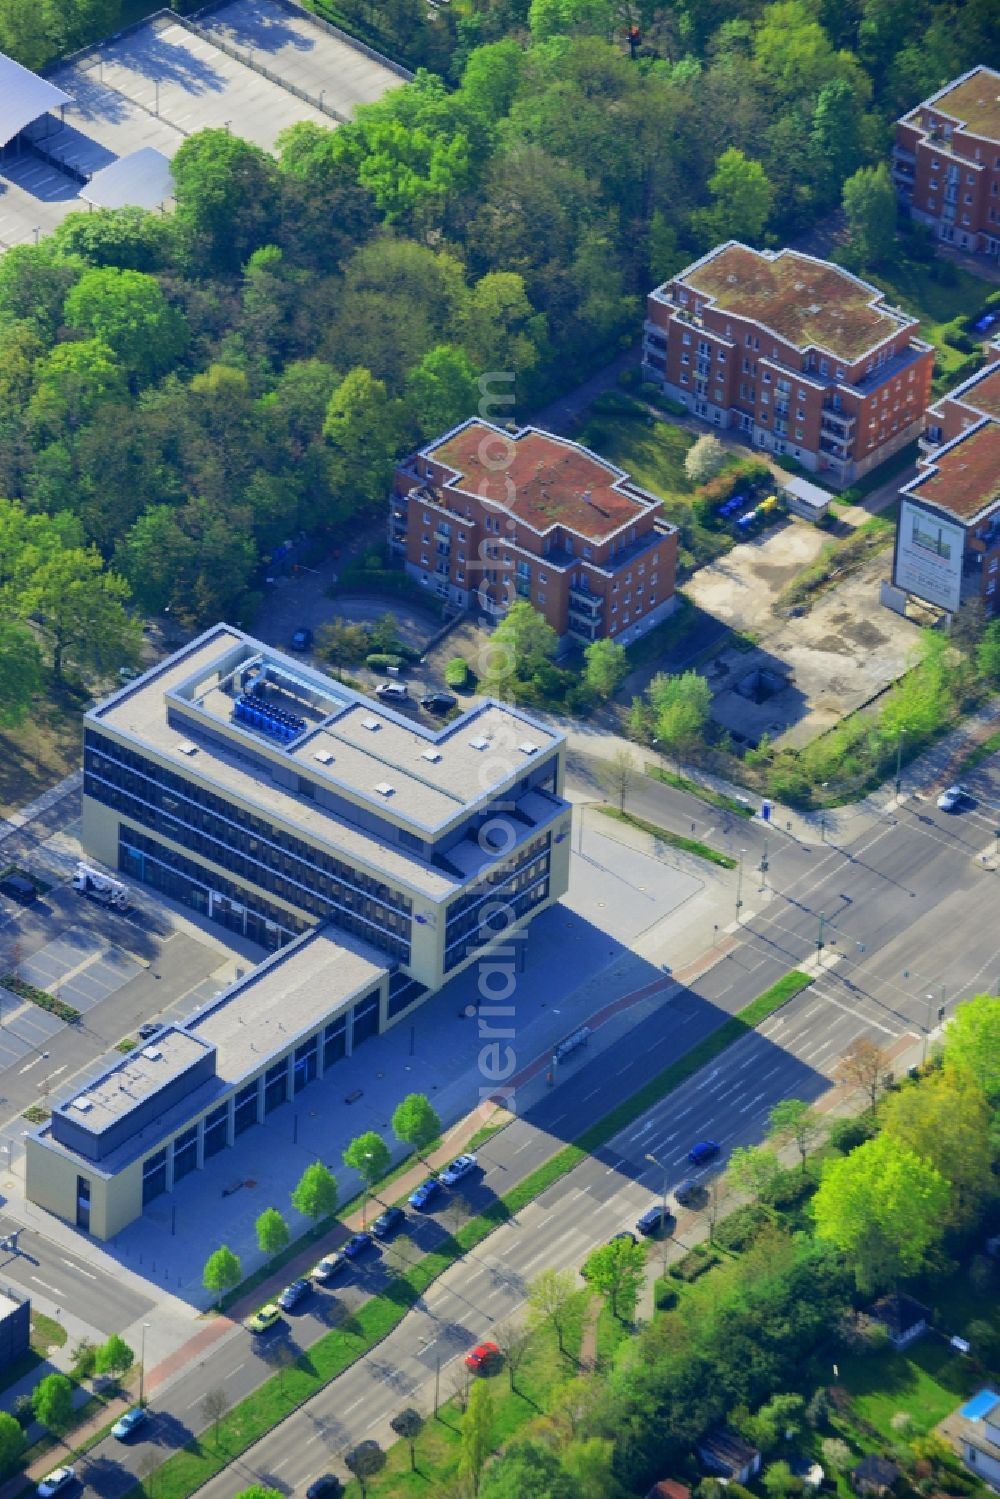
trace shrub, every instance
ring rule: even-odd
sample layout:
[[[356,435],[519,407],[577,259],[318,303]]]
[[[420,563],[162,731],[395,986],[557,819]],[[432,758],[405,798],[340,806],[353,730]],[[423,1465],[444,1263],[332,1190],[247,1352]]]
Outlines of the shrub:
[[[654,1304],[657,1310],[663,1312],[673,1309],[677,1304],[679,1297],[679,1292],[664,1279],[657,1279],[654,1288]]]
[[[782,1172],[767,1189],[763,1199],[775,1208],[780,1210],[798,1207],[812,1196],[818,1185],[815,1179],[796,1167]]]
[[[828,1137],[830,1144],[844,1155],[848,1154],[874,1135],[875,1129],[872,1120],[859,1116],[836,1119],[830,1128]]]
[[[671,1267],[668,1274],[687,1283],[693,1282],[719,1262],[719,1255],[702,1245],[697,1245]]]
[[[747,1203],[725,1217],[716,1226],[713,1238],[715,1243],[724,1249],[739,1253],[750,1247],[769,1220],[766,1212],[759,1207]]]
[[[401,655],[377,652],[369,654],[366,658],[366,665],[372,670],[387,670],[391,667],[399,670],[405,663]]]
[[[783,469],[792,474],[801,474],[805,472],[803,465],[791,455],[783,454],[778,456],[776,460],[778,465]]]
[[[460,690],[466,686],[469,676],[469,667],[463,658],[456,657],[449,660],[446,665],[444,671],[445,682],[450,687]]]
[[[714,507],[723,503],[741,490],[748,490],[758,485],[765,485],[770,481],[771,473],[767,463],[750,457],[729,465],[712,479],[697,489],[694,503],[702,501]]]

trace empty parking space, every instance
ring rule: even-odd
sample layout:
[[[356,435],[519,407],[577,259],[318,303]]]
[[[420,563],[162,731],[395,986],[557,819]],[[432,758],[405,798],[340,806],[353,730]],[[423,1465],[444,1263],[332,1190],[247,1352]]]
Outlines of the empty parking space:
[[[59,997],[80,1011],[87,1010],[104,999],[142,971],[142,965],[120,950],[107,945],[102,939],[80,928],[72,928],[55,940],[47,944],[20,965],[18,972],[22,979]]]
[[[55,229],[70,208],[82,206],[77,198],[78,185],[32,155],[26,153],[20,157],[12,157],[0,162],[0,250],[33,240]]]
[[[266,0],[236,0],[206,16],[202,22],[205,29],[244,52],[288,83],[301,89],[347,116],[356,104],[376,100],[389,88],[398,87],[404,80],[395,70],[308,20]]]
[[[0,1071],[31,1058],[38,1057],[45,1048],[49,1039],[61,1028],[62,1022],[38,1007],[17,997],[6,990],[0,988]]]

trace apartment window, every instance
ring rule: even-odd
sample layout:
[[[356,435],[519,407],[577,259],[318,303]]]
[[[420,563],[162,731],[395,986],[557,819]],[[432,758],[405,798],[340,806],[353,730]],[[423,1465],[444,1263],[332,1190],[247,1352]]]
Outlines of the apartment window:
[[[772,379],[770,371],[765,370],[762,375],[762,380],[764,384],[770,384]]]
[[[933,171],[940,171],[940,160],[932,160],[931,167]],[[930,121],[931,128],[933,128],[933,121]]]
[[[929,180],[929,185],[932,190],[937,190],[939,184],[938,179],[934,178]]]
[[[591,546],[585,545],[584,544],[582,553],[584,560],[591,560],[593,555],[593,550]]]
[[[422,536],[422,545],[429,545],[430,539],[429,533],[424,533]]]
[[[716,354],[717,361],[720,363],[726,363],[726,355],[725,351],[721,349],[717,349]]]
[[[716,403],[720,403],[724,400],[723,389],[716,387],[714,393],[714,398]]]
[[[796,411],[796,420],[800,421],[800,422],[804,420],[805,414],[803,408],[798,408]]]
[[[460,570],[456,572],[456,583],[463,583],[465,579],[464,571]]]
[[[641,563],[638,567],[638,575],[643,576],[645,572],[645,563]]]
[[[681,357],[681,364],[685,366],[690,366],[690,356],[684,352]]]
[[[760,397],[761,404],[765,406],[769,404],[769,393],[765,391],[762,391]]]
[[[423,524],[428,526],[432,524],[432,518],[430,514],[424,512],[423,519]]]
[[[618,610],[618,604],[617,600],[612,602],[611,610],[612,614],[616,613]]]
[[[460,551],[457,555],[457,560],[464,563],[466,560],[466,554]]]
[[[795,430],[795,437],[797,441],[801,442],[804,438],[804,434],[803,429],[797,428]]]
[[[466,532],[460,530],[458,533],[458,542],[463,543],[467,541],[467,536]]]
[[[654,572],[650,578],[650,587],[654,586],[657,582],[658,575]]]
[[[644,590],[644,584],[639,583],[636,588],[636,592],[637,596],[642,594]]]
[[[968,226],[972,223],[969,214],[963,214],[961,222],[962,222],[963,226]]]
[[[547,574],[540,571],[538,575],[538,580],[539,584],[547,584]]]
[[[976,182],[976,176],[972,173],[967,173],[966,180],[966,184],[969,186],[974,186]],[[977,161],[979,158],[979,153],[977,147]]]
[[[805,402],[807,399],[807,394],[803,389],[799,389],[797,393],[797,399],[801,402]]]
[[[973,195],[968,193],[964,195],[964,203],[967,205],[971,205],[973,201]]]
[[[429,566],[429,559],[427,554],[421,554],[421,565],[425,567]]]
[[[619,584],[616,580],[612,585],[612,590],[611,590],[613,594],[619,592]]]
[[[828,361],[824,359],[821,359],[819,368],[821,375],[826,376],[828,373]]]
[[[936,209],[936,198],[933,194],[928,197],[928,208],[932,210]]]
[[[750,362],[748,358],[744,356],[742,363],[742,371],[745,373],[749,373],[750,369]]]
[[[845,370],[841,367],[837,366],[835,370],[835,374],[838,379],[843,379],[845,374]]]
[[[629,613],[624,613],[622,621],[623,625],[628,625],[631,617]]]
[[[685,332],[682,336],[682,344],[685,346],[690,346],[692,343],[692,339],[690,334]]]
[[[537,602],[544,605],[546,598],[545,593],[542,591],[538,591],[537,596]]]
[[[680,376],[680,383],[683,385],[689,385],[689,376],[686,372],[682,372]]]
[[[768,421],[769,413],[765,410],[761,410],[759,419],[762,423],[766,424]]]
[[[753,346],[752,336],[748,333],[745,336],[745,346],[749,348]]]
[[[655,605],[656,601],[655,595],[651,594],[648,601],[649,607],[651,608]]]

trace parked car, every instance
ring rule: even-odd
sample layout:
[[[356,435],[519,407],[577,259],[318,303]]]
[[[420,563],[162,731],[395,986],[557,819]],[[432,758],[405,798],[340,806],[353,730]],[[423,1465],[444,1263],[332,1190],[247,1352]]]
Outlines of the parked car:
[[[298,627],[291,637],[291,649],[297,652],[307,652],[312,650],[314,639],[314,634],[312,630],[306,627]]]
[[[964,787],[957,784],[948,788],[937,797],[937,808],[949,812],[957,810],[964,804],[967,794]]]
[[[136,1406],[125,1412],[122,1416],[111,1428],[111,1434],[117,1439],[123,1441],[128,1440],[137,1428],[141,1426],[148,1418],[148,1412],[144,1406]]]
[[[656,1236],[662,1233],[668,1233],[675,1222],[673,1215],[659,1201],[646,1210],[638,1219],[636,1223],[636,1229],[642,1236]]]
[[[424,1210],[427,1205],[441,1190],[440,1181],[435,1177],[429,1177],[416,1188],[410,1195],[408,1199],[410,1206],[418,1210]]]
[[[382,1212],[371,1227],[375,1238],[384,1239],[389,1237],[401,1228],[405,1221],[405,1213],[399,1206],[391,1206]]]
[[[721,1147],[719,1143],[711,1139],[707,1139],[696,1143],[688,1152],[688,1160],[692,1165],[699,1166],[706,1164],[720,1153]]]
[[[0,879],[0,892],[24,904],[30,904],[37,899],[37,890],[31,879],[24,875],[13,872]]]
[[[443,714],[457,706],[457,698],[450,693],[439,691],[424,695],[420,700],[423,707],[434,713]]]
[[[138,1028],[138,1035],[141,1040],[147,1040],[158,1033],[163,1028],[161,1022],[147,1022]]]
[[[500,1352],[498,1345],[491,1341],[484,1341],[473,1348],[465,1357],[464,1362],[467,1368],[477,1373],[487,1372],[499,1362]]]
[[[368,1232],[359,1232],[351,1237],[343,1247],[343,1253],[347,1259],[355,1259],[372,1246],[373,1242],[372,1234]]]
[[[310,1279],[320,1284],[324,1284],[342,1272],[347,1267],[347,1259],[341,1251],[336,1251],[331,1254],[323,1257],[310,1272]]]
[[[674,1196],[677,1203],[683,1206],[696,1201],[704,1190],[695,1179],[685,1179],[675,1188]]]
[[[259,1334],[267,1331],[276,1325],[281,1319],[281,1309],[276,1303],[267,1303],[245,1320],[245,1328],[253,1334]]]
[[[308,1294],[311,1288],[307,1279],[298,1279],[289,1284],[282,1292],[278,1299],[278,1306],[283,1310],[290,1310],[296,1307]]]
[[[61,1492],[71,1484],[75,1477],[75,1471],[72,1466],[66,1465],[57,1468],[39,1482],[36,1491],[40,1499],[47,1499]]]
[[[447,1165],[440,1174],[440,1182],[446,1186],[454,1185],[474,1170],[477,1165],[477,1157],[471,1153],[466,1153],[460,1155]]]
[[[409,699],[408,689],[404,684],[397,682],[385,682],[377,685],[375,691],[377,696],[386,701],[393,702],[400,702]]]
[[[324,1474],[315,1479],[306,1490],[306,1499],[339,1499],[343,1492],[343,1482],[334,1474]]]

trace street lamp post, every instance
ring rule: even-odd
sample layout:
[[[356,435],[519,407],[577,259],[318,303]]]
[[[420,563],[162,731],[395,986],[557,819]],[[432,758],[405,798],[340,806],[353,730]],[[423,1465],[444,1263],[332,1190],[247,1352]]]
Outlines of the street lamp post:
[[[825,914],[821,912],[819,915],[818,933],[816,942],[817,956],[821,955],[825,945],[824,936],[824,932]]]
[[[645,1152],[645,1159],[661,1169],[663,1173],[663,1179],[661,1213],[661,1232],[665,1229],[667,1218],[667,1169],[658,1159],[653,1153]]]
[[[897,748],[895,782],[895,796],[898,801],[901,791],[901,758],[903,742],[906,732],[905,727],[901,727],[897,736]]]
[[[141,1343],[140,1358],[139,1381],[139,1405],[141,1408],[144,1404],[144,1373],[145,1351],[145,1334],[150,1324],[143,1322],[141,1328]]]
[[[744,860],[745,849],[741,848],[739,853],[737,883],[736,906],[736,920],[739,924],[742,905],[743,859]]]
[[[761,884],[760,888],[761,892],[766,891],[767,885],[767,875],[769,867],[768,852],[768,840],[765,834],[763,850],[760,864],[761,880]]]

